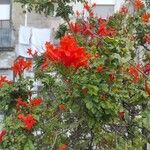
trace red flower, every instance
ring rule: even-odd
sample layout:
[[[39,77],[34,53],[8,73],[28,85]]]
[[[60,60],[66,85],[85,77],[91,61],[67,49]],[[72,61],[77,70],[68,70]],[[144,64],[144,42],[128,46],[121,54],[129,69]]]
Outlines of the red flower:
[[[149,96],[150,98],[150,86],[149,88],[147,82],[145,82],[145,90]]]
[[[41,98],[38,98],[31,100],[30,103],[31,106],[36,106],[40,105],[43,101]]]
[[[60,46],[56,48],[55,48],[49,43],[46,44],[46,49],[45,56],[51,60],[52,62],[56,63],[60,63],[64,65],[66,67],[71,67],[76,68],[76,69],[80,67],[84,67],[88,65],[88,61],[90,57],[90,55],[86,53],[86,52],[85,48],[81,47],[79,47],[75,40],[72,36],[68,35],[64,37],[63,37],[60,42]]]
[[[12,67],[12,69],[16,76],[17,75],[21,75],[24,71],[25,70],[29,70],[30,69],[32,65],[32,61],[23,59],[24,58],[21,58],[17,60]]]
[[[77,18],[78,17],[80,16],[80,12],[78,11],[76,11]]]
[[[113,75],[112,72],[109,76],[109,80],[112,81],[116,80],[115,79],[114,73]]]
[[[58,150],[67,150],[67,145],[66,144],[62,144],[59,148]]]
[[[142,20],[145,22],[149,22],[150,20],[150,13],[146,13],[142,16]]]
[[[90,4],[89,6],[88,2],[85,2],[84,4],[84,8],[88,11],[92,10],[91,9]]]
[[[128,8],[126,6],[122,6],[119,11],[120,14],[123,15],[127,14],[128,12]]]
[[[0,130],[0,144],[3,140],[3,139],[6,134],[6,130],[4,128],[1,132]]]
[[[93,14],[95,13],[91,12],[89,13],[90,17],[93,17],[95,15]]]
[[[24,102],[21,98],[19,98],[15,100],[17,101],[16,107],[17,106],[18,107],[23,106],[24,107],[28,107],[28,103]]]
[[[144,73],[147,74],[150,72],[150,60],[145,66],[143,70]]]
[[[30,54],[28,55],[33,57],[37,56],[37,51],[34,52],[34,54],[31,48],[30,47],[27,51],[28,54]]]
[[[32,53],[32,49],[30,47],[27,51],[28,54],[32,56],[33,54]]]
[[[126,112],[121,111],[123,112],[118,112],[118,116],[122,119],[124,119],[125,113]]]
[[[142,8],[143,4],[144,3],[140,0],[135,0],[134,5],[135,10],[137,10],[137,11]]]
[[[65,104],[61,103],[59,106],[59,110],[61,111],[65,111]]]
[[[115,35],[116,32],[115,29],[110,27],[111,28],[107,28],[107,24],[104,20],[99,26],[98,32],[97,33],[101,36],[111,36]]]
[[[75,33],[81,33],[82,29],[82,28],[81,24],[77,23],[72,23],[72,22],[68,25],[70,26],[70,30]]]
[[[41,67],[42,70],[44,70],[48,68],[49,64],[49,62],[47,58],[46,58],[40,67]]]
[[[101,73],[103,70],[103,65],[99,65],[97,68],[97,72]]]
[[[138,82],[140,78],[140,74],[138,70],[139,69],[141,69],[140,65],[135,66],[137,67],[131,66],[128,68],[128,72],[132,77],[134,82]]]
[[[150,35],[145,36],[144,38],[149,45],[150,43]]]
[[[101,18],[98,18],[99,23],[101,23],[105,21],[104,19],[100,17]]]
[[[71,31],[75,33],[79,33],[84,35],[93,37],[94,35],[93,30],[92,32],[92,28],[89,23],[85,22],[83,22],[79,24],[78,22],[74,23],[71,22],[69,25]],[[90,12],[91,18],[94,14],[91,12],[91,14]]]
[[[93,2],[92,7],[96,7],[96,3],[94,3]]]
[[[9,84],[13,83],[11,81],[7,80],[7,77],[2,75],[0,77],[0,89],[5,83]]]
[[[19,114],[18,116],[18,120],[19,119],[26,125],[22,128],[28,129],[26,130],[31,130],[33,127],[34,126],[37,124],[37,120],[33,118],[35,117],[32,116],[32,114],[30,114],[25,117],[23,114]]]

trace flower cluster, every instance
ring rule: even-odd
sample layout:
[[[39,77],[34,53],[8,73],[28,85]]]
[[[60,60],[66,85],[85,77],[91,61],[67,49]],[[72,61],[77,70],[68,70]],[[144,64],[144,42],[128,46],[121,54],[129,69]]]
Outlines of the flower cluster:
[[[75,22],[76,23],[71,22],[70,25],[70,29],[72,32],[81,34],[86,36],[90,36],[91,38],[99,36],[101,37],[112,36],[116,35],[116,31],[115,29],[111,27],[107,27],[107,22],[105,20],[101,19],[100,18],[98,30],[95,30],[95,28],[93,29],[92,25],[89,25],[91,24],[85,21],[81,23]]]
[[[88,12],[90,17],[93,17],[94,16],[93,9],[96,5],[96,3],[91,4],[93,5],[89,4],[86,0],[84,3],[84,9]]]
[[[12,82],[8,80],[6,76],[1,75],[0,78],[0,87],[2,87],[5,83],[9,84],[13,83]]]
[[[94,37],[94,32],[92,30],[92,26],[87,22],[85,21],[81,23],[75,22],[76,23],[70,22],[69,26],[71,31],[75,33],[77,33],[87,36]]]
[[[147,22],[149,22],[150,20],[150,13],[146,13],[142,15],[142,21]]]
[[[128,12],[128,8],[126,6],[122,6],[119,11],[120,14],[123,15],[127,14]]]
[[[15,75],[19,75],[20,76],[24,71],[25,70],[29,70],[32,66],[32,61],[30,60],[25,60],[24,58],[20,58],[17,60],[16,61],[12,67],[12,69]]]
[[[47,58],[54,63],[58,63],[62,64],[67,67],[72,67],[78,69],[76,68],[82,67],[86,67],[88,65],[88,61],[90,57],[90,56],[87,52],[86,54],[86,49],[84,47],[80,47],[72,36],[68,35],[64,37],[63,37],[60,42],[60,46],[56,48],[54,48],[54,46],[49,43],[46,43],[46,50],[45,54],[46,58]]]
[[[34,126],[37,124],[37,120],[31,115],[33,114],[29,114],[26,116],[22,115],[24,114],[20,114],[18,115],[18,119],[19,119],[26,125],[22,128],[28,129],[26,130],[31,130],[33,127]]]
[[[138,65],[135,66],[137,67],[131,66],[128,68],[128,73],[132,76],[133,80],[133,82],[137,83],[138,82],[140,78],[140,74],[139,70],[141,69],[141,65],[138,64]]]
[[[22,127],[28,130],[31,130],[37,123],[37,121],[33,116],[32,114],[28,114],[27,116],[22,115],[24,114],[19,114],[18,117],[18,119],[22,121],[25,125],[26,126]],[[41,98],[38,98],[32,99],[28,102],[23,101],[21,98],[19,98],[15,101],[17,101],[16,106],[18,108],[22,107],[29,108],[35,107],[40,105],[43,101]]]
[[[134,7],[136,11],[137,9],[137,11],[141,9],[143,6],[143,2],[140,0],[135,0],[134,3]]]
[[[16,100],[17,102],[16,106],[19,107],[23,107],[21,106],[26,107],[33,107],[38,106],[44,101],[40,98],[36,98],[29,101],[29,103],[28,103],[24,101],[20,98],[19,98]]]
[[[115,29],[111,27],[107,28],[107,22],[105,21],[104,21],[100,22],[100,23],[98,31],[98,35],[103,36],[101,37],[105,36],[103,37],[108,36],[112,36],[116,34],[116,33]]]

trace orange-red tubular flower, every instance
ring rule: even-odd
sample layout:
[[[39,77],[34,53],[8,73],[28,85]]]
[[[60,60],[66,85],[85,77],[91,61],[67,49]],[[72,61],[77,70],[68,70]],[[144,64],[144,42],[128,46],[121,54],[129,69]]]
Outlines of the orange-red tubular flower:
[[[149,22],[150,20],[150,13],[144,13],[146,14],[142,15],[142,21],[145,22]]]
[[[92,10],[91,9],[91,6],[87,3],[89,2],[85,2],[84,4],[84,8],[88,11]]]
[[[136,67],[132,66],[131,65],[128,69],[128,73],[132,76],[133,80],[133,82],[137,83],[139,81],[140,77],[140,72],[137,70],[141,68],[140,67],[140,66],[139,63]],[[137,69],[137,68],[138,68],[138,69]]]
[[[32,100],[31,99],[30,104],[32,106],[38,106],[44,101],[40,98],[36,98]]]
[[[144,74],[148,74],[150,71],[150,61],[145,65],[143,70]]]
[[[62,144],[59,148],[58,150],[67,150],[67,145],[66,144]]]
[[[32,61],[30,60],[26,60],[23,58],[21,58],[17,60],[12,67],[12,69],[15,75],[21,75],[24,71],[25,70],[29,70],[32,66]]]
[[[3,139],[6,134],[7,133],[5,129],[4,128],[1,132],[0,130],[0,144],[3,140]]]
[[[99,65],[96,69],[97,69],[97,72],[101,73],[103,71],[104,67],[103,65]]]
[[[128,8],[126,6],[122,6],[119,11],[120,14],[123,15],[127,14],[128,12]]]
[[[20,98],[18,98],[17,100],[16,98],[16,103],[17,101],[16,106],[18,107],[23,106],[24,107],[28,107],[28,103],[24,101]]]
[[[76,22],[76,23],[71,22],[69,25],[71,31],[75,33],[81,33],[82,32],[82,28],[81,24]]]
[[[125,113],[124,111],[120,111],[122,112],[118,112],[118,114],[119,118],[124,119]]]
[[[61,111],[65,111],[66,109],[65,104],[61,103],[59,106],[59,110]]]
[[[149,45],[150,43],[150,35],[145,36],[144,38]]]
[[[8,80],[6,76],[1,75],[0,78],[0,89],[5,83],[9,84],[13,83],[12,82]]]
[[[135,10],[137,10],[137,11],[141,9],[143,6],[143,2],[140,0],[135,0],[134,5]]]
[[[112,36],[116,34],[116,33],[115,29],[111,27],[109,28],[107,28],[107,23],[104,21],[100,23],[99,28],[97,34],[98,32],[98,35],[103,37],[108,36]]]
[[[24,114],[19,114],[18,116],[18,120],[19,119],[25,124],[23,128],[24,128],[30,131],[37,123],[37,120],[31,115],[33,114],[29,114],[26,116],[22,115]]]
[[[60,42],[60,46],[56,48],[54,48],[54,46],[49,43],[46,43],[46,50],[45,55],[48,59],[54,63],[58,63],[62,64],[66,67],[71,67],[76,69],[80,67],[83,67],[88,66],[88,61],[90,57],[90,56],[86,51],[84,47],[81,47],[78,45],[73,37],[69,35],[66,35],[66,36],[62,38]]]
[[[149,96],[150,98],[150,88],[145,80],[145,90]]]

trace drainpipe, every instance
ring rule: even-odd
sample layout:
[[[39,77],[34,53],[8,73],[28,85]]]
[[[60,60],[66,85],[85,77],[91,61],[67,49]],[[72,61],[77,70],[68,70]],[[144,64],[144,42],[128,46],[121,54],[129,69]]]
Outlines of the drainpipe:
[[[25,25],[26,27],[27,25],[28,20],[27,11],[27,5],[25,5],[25,23],[24,21]]]

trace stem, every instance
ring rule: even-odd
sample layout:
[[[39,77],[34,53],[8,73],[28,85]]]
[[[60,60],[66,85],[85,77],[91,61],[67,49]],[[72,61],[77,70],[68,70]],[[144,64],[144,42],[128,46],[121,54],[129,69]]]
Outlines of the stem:
[[[143,73],[140,69],[133,65],[132,63],[128,62],[131,66],[132,66],[138,71],[147,79],[148,79],[147,75]]]
[[[54,142],[53,142],[51,150],[53,150],[55,146],[57,140],[58,134],[56,131],[56,135],[54,139]]]

